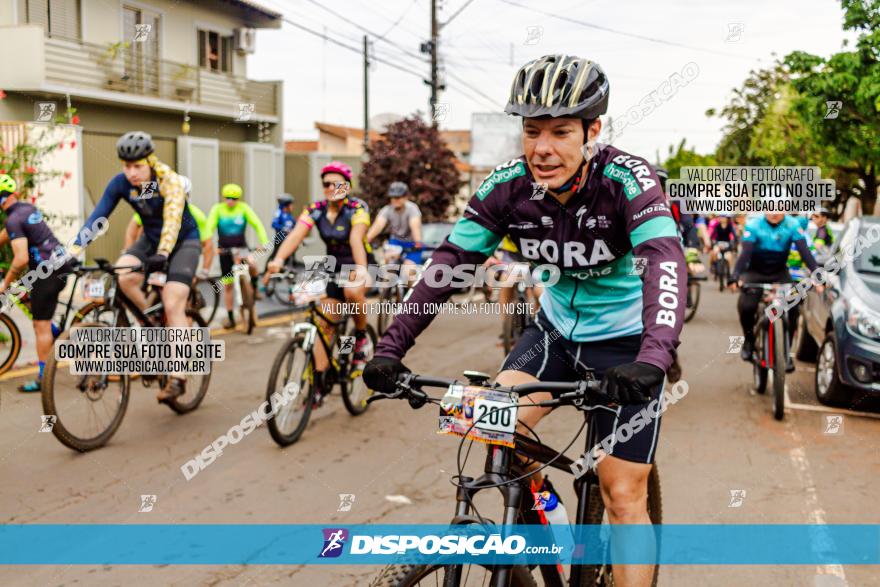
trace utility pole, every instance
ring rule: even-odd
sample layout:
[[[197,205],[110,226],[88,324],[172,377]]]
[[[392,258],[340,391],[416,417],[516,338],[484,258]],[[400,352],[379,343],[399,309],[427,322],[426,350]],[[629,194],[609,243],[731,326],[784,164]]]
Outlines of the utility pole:
[[[367,35],[364,35],[363,40],[363,76],[363,101],[364,117],[363,121],[364,131],[364,137],[363,141],[364,155],[366,155],[369,144],[369,114],[368,91],[368,75],[369,67],[368,44],[368,39]]]
[[[437,0],[431,0],[431,38],[430,42],[431,60],[431,98],[430,100],[432,120],[436,126],[436,107],[438,95],[438,71],[437,62],[438,40]]]

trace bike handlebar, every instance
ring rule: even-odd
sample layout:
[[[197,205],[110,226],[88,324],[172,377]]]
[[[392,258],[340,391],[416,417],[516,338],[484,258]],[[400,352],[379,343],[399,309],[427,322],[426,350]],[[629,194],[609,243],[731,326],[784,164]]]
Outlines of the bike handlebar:
[[[551,407],[567,405],[583,406],[588,398],[599,400],[608,399],[605,394],[600,393],[601,382],[595,379],[587,379],[574,382],[538,382],[507,386],[496,384],[488,385],[462,382],[457,379],[403,373],[399,377],[396,392],[389,394],[377,392],[367,399],[367,403],[383,399],[408,399],[413,408],[419,408],[431,399],[422,388],[447,388],[452,385],[480,385],[498,391],[522,395],[542,391],[552,391],[563,392],[552,400],[533,404],[538,407]]]

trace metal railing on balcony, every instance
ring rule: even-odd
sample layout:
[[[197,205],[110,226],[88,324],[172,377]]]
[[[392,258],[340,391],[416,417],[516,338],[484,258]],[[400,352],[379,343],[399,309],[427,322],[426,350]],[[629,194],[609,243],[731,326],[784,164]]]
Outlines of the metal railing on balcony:
[[[196,66],[154,58],[141,50],[137,43],[120,43],[101,45],[54,37],[46,39],[46,78],[48,82],[76,88],[110,91],[188,103],[228,111],[231,117],[240,112],[239,104],[253,104],[256,115],[277,116],[276,83],[256,81],[228,74],[211,72]]]

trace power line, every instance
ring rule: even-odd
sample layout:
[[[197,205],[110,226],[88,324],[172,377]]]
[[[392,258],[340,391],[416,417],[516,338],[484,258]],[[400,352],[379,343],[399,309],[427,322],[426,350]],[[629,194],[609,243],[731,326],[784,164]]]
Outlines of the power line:
[[[532,11],[555,19],[593,29],[664,45],[671,46],[729,57],[752,60],[755,58],[746,56],[733,54],[706,48],[688,45],[615,29],[565,16],[516,3],[510,0],[498,0],[501,2],[518,8]]]
[[[337,40],[327,35],[304,26],[282,15],[283,21],[295,27],[327,41],[361,55],[363,49],[353,47]],[[374,60],[399,70],[416,76],[422,79],[424,75],[381,58],[377,56],[373,56]]]
[[[443,23],[439,26],[442,28],[446,26],[471,4],[475,0],[467,0],[453,15],[449,17],[446,22]]]
[[[394,42],[382,37],[377,33],[368,29],[360,24],[337,12],[325,6],[316,0],[305,0],[326,11],[347,23],[348,23],[376,38],[376,39],[393,46],[404,53],[421,61],[427,62],[419,55],[411,52],[405,48]]]
[[[390,28],[386,31],[378,38],[383,39],[394,30],[410,11],[414,5],[419,1],[417,0],[412,0],[412,1],[398,18],[393,23]]]

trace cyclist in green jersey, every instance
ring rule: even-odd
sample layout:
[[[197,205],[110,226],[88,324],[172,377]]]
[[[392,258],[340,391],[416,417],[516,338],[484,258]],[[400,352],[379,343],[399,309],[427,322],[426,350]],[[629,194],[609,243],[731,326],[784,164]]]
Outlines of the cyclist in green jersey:
[[[219,249],[247,248],[245,232],[248,224],[254,229],[261,246],[265,246],[268,242],[267,234],[262,223],[250,206],[241,201],[243,191],[240,185],[230,183],[222,187],[221,194],[225,201],[214,205],[208,215],[205,230],[211,234],[217,229]],[[227,311],[227,320],[224,324],[224,328],[234,328],[232,271],[235,260],[231,253],[220,253],[220,262],[224,292],[224,300]],[[248,264],[254,293],[257,294],[257,268],[253,255],[248,255],[244,260]]]
[[[187,202],[187,208],[197,224],[202,245],[203,267],[197,271],[197,276],[203,278],[207,277],[214,254],[213,244],[211,238],[211,232],[206,230],[206,217],[203,211],[191,202]],[[127,226],[125,236],[125,249],[131,247],[141,235],[143,231],[143,223],[139,214],[135,213]],[[193,185],[187,176],[179,176],[188,199]]]

